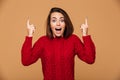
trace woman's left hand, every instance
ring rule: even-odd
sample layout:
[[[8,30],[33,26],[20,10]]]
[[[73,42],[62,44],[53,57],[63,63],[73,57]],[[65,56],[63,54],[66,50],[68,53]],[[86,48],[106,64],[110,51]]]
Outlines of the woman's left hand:
[[[81,28],[80,28],[82,31],[83,36],[87,36],[88,34],[88,27],[87,18],[85,18],[85,23],[81,25]]]

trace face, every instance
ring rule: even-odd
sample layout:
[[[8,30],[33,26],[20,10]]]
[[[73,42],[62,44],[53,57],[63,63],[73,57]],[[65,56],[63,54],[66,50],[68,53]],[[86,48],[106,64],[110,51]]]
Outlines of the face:
[[[64,17],[61,13],[57,12],[53,12],[51,15],[50,22],[51,29],[54,37],[63,37],[64,32],[65,28],[65,24]]]

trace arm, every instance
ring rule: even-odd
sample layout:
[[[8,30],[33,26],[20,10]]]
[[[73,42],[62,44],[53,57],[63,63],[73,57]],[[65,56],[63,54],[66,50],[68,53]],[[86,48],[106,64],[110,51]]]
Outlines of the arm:
[[[95,52],[96,54],[95,50],[95,46],[92,40],[90,35],[88,35],[88,28],[87,17],[85,20],[85,24],[82,24],[81,27],[82,32],[83,36],[83,44],[79,38],[76,38],[76,52],[79,58],[87,63],[91,64],[94,63],[95,59]]]
[[[42,50],[41,47],[42,49],[42,42],[39,40],[35,43],[33,47],[32,46],[32,39],[33,33],[35,30],[34,26],[32,23],[31,26],[28,19],[27,24],[28,36],[26,36],[26,38],[23,44],[21,51],[22,64],[26,66],[27,66],[37,61],[40,56],[40,54]]]
[[[32,37],[26,37],[26,38],[23,44],[21,51],[21,59],[22,57],[21,61],[22,59],[22,64],[25,66],[27,66],[34,63],[41,57],[42,49],[42,42],[39,40],[35,43],[33,47],[32,46]]]
[[[78,37],[76,37],[75,42],[75,50],[79,58],[85,62],[89,64],[91,64],[95,62],[95,54],[96,54],[95,50],[95,46],[92,40],[91,41],[91,36],[89,35],[87,36],[83,36],[83,44],[81,41]]]

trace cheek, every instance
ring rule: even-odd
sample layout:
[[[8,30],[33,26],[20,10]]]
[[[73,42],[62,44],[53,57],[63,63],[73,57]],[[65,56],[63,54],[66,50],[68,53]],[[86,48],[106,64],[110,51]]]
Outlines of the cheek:
[[[56,28],[54,27],[56,26],[52,23],[50,23],[51,30],[52,29]]]
[[[65,24],[66,23],[62,24],[62,28],[65,29]]]
[[[52,31],[52,33],[55,33],[55,26],[54,25],[50,25],[50,27]]]
[[[52,26],[51,25],[51,29],[53,33],[55,32],[55,28]]]
[[[63,34],[65,30],[65,25],[63,26],[61,31],[62,31]]]

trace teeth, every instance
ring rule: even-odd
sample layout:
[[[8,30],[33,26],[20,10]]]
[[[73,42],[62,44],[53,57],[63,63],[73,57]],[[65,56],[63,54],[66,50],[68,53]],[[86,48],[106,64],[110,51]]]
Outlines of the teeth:
[[[62,29],[60,28],[55,28],[56,31],[60,31]]]

